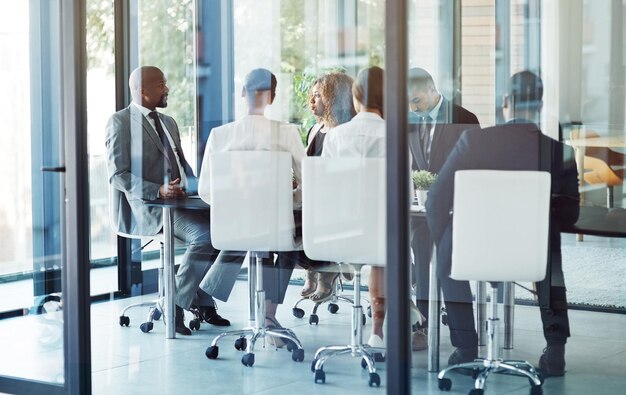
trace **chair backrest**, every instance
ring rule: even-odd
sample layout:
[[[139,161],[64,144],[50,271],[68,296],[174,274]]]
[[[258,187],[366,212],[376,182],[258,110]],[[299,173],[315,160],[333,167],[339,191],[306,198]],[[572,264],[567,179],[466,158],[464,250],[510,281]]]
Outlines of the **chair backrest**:
[[[330,158],[308,157],[303,160],[303,244],[306,255],[313,259],[360,264],[386,265],[386,201],[385,160],[377,158]]]
[[[453,218],[452,261],[451,277],[458,280],[503,281],[538,281],[545,278],[548,253],[548,231],[550,216],[550,174],[546,172],[527,171],[464,170],[455,172],[455,184]]]
[[[293,194],[292,179],[292,159],[290,153],[271,151],[228,151],[209,155],[210,165],[211,237],[213,245],[219,249],[247,251],[287,251],[297,249],[294,240]]]

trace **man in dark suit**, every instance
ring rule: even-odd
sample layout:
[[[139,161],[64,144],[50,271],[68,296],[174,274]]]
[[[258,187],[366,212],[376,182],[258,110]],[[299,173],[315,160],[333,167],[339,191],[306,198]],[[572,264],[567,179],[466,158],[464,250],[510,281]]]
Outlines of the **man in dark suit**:
[[[178,127],[174,119],[155,110],[166,107],[169,89],[163,72],[156,67],[146,66],[135,69],[130,75],[129,84],[133,101],[128,107],[113,114],[106,125],[106,147],[113,226],[118,233],[136,236],[154,236],[162,231],[162,209],[143,205],[145,200],[185,198],[190,193],[197,194],[197,180],[183,154]],[[212,246],[210,235],[210,215],[206,212],[179,209],[174,212],[173,234],[189,245],[176,274],[176,332],[185,335],[191,335],[191,331],[185,326],[183,310],[195,306],[204,320],[216,326],[230,326],[229,322],[217,313],[212,295],[225,300],[233,286],[243,259],[222,254]],[[214,263],[210,276],[220,277],[219,286],[209,290],[199,288],[200,281]]]
[[[541,314],[547,346],[539,361],[539,367],[548,375],[562,376],[565,371],[565,342],[570,335],[564,282],[561,264],[560,231],[562,226],[572,224],[577,220],[579,207],[578,178],[573,149],[543,134],[538,126],[543,91],[541,79],[531,72],[525,71],[511,76],[509,92],[503,99],[503,113],[508,123],[479,131],[471,130],[464,133],[447,160],[430,192],[426,206],[428,223],[438,248],[438,273],[446,302],[452,343],[457,348],[449,360],[451,364],[469,361],[476,357],[477,352],[470,287],[468,281],[456,281],[449,278],[451,264],[452,224],[450,213],[453,201],[455,171],[465,169],[524,170],[547,171],[551,173],[551,208],[548,269],[546,279],[536,284]],[[455,301],[451,309],[447,299]],[[466,325],[471,316],[472,326]]]
[[[452,103],[437,91],[433,78],[428,72],[420,68],[409,69],[408,88],[410,110],[409,115],[409,140],[413,170],[426,170],[434,173],[438,173],[449,154],[465,129],[480,127],[477,117],[472,113],[464,108]],[[411,220],[412,247],[415,261],[415,269],[413,273],[413,282],[417,284],[417,307],[426,317],[428,310],[429,280],[429,265],[432,249],[432,242],[427,224],[422,220]],[[427,348],[426,320],[423,320],[413,335],[413,350],[421,350]]]

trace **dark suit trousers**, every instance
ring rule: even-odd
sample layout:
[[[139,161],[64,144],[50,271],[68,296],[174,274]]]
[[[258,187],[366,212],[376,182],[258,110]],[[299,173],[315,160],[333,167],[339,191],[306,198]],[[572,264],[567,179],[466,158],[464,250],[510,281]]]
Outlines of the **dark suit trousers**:
[[[414,257],[414,269],[412,275],[412,281],[416,286],[416,305],[427,320],[428,318],[429,282],[429,276],[430,262],[432,251],[432,242],[429,228],[425,220],[412,218],[410,223],[411,229],[411,245]],[[426,326],[425,322],[422,326]]]
[[[560,247],[560,233],[555,231],[550,234],[550,253],[546,276],[544,280],[535,284],[538,295],[538,299],[543,327],[544,336],[548,345],[554,345],[565,344],[570,334],[567,306],[566,289],[564,285]]]
[[[448,318],[448,324],[450,331],[450,335],[452,346],[461,348],[475,347],[479,344],[476,331],[471,289],[468,281],[458,281],[449,277],[451,262],[452,230],[451,226],[447,228],[438,244],[437,257],[438,261],[437,274],[442,290]]]

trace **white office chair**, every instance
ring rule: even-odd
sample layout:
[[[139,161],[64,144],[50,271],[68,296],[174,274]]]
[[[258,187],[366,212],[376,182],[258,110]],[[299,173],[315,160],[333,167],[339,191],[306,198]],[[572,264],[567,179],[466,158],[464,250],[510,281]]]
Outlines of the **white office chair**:
[[[284,152],[260,151],[231,151],[209,155],[210,169],[211,235],[213,244],[217,249],[237,251],[250,251],[251,255],[248,281],[253,281],[253,267],[256,266],[255,318],[253,327],[222,333],[216,337],[206,351],[206,356],[210,359],[217,359],[219,351],[217,343],[223,336],[239,336],[235,343],[235,348],[239,350],[247,349],[241,360],[245,366],[252,366],[254,362],[254,346],[257,340],[268,335],[280,337],[287,340],[287,349],[292,352],[292,360],[299,362],[304,361],[304,349],[295,334],[290,329],[265,327],[265,293],[263,286],[262,256],[272,252],[296,250],[302,248],[294,243],[295,230],[293,212],[293,192],[292,187],[291,154]],[[244,336],[250,335],[249,342]]]
[[[487,321],[487,358],[448,367],[438,374],[439,389],[449,391],[453,382],[444,375],[456,369],[473,369],[476,387],[470,391],[469,395],[479,395],[484,393],[485,380],[491,372],[507,372],[526,377],[531,383],[531,395],[542,394],[542,379],[531,364],[525,361],[505,361],[499,357],[497,301],[498,297],[497,287],[499,282],[526,281],[539,281],[545,278],[548,253],[548,231],[550,211],[550,174],[546,172],[528,171],[465,170],[456,172],[455,179],[451,279],[485,281],[491,284],[490,306],[491,316]]]
[[[354,268],[354,296],[352,308],[351,341],[349,345],[323,347],[317,350],[311,368],[315,375],[313,380],[317,383],[325,383],[324,363],[332,356],[343,354],[362,357],[362,363],[369,371],[369,386],[380,386],[380,378],[376,371],[374,354],[384,352],[384,349],[371,347],[362,341],[362,324],[364,317],[360,294],[361,280],[361,270],[364,265],[373,265],[384,266],[386,262],[386,226],[385,159],[339,158],[330,158],[308,157],[303,160],[303,241],[306,255],[312,259],[327,260],[349,264]]]

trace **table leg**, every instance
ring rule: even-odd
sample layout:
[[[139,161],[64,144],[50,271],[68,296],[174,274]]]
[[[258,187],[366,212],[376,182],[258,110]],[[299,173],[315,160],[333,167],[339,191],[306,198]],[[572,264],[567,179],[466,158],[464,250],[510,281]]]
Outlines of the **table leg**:
[[[476,320],[478,339],[478,345],[482,346],[486,345],[487,336],[486,329],[487,314],[486,295],[486,283],[481,281],[476,281],[476,312],[477,320]]]
[[[580,206],[584,206],[584,199],[585,195],[583,191],[584,183],[584,157],[585,147],[576,147],[575,150],[577,168],[579,179],[579,190]],[[577,234],[577,241],[583,241],[583,234]]]
[[[437,270],[436,247],[433,246],[430,263],[429,284],[429,297],[428,342],[428,372],[439,372],[439,356],[440,334],[440,310],[441,306],[440,299],[440,287],[437,275]]]
[[[515,290],[513,282],[503,282],[503,299],[504,321],[504,338],[503,349],[513,349],[514,345],[514,329],[513,331],[514,323],[514,298]]]
[[[164,314],[166,339],[173,339],[176,337],[175,328],[175,301],[174,297],[175,293],[174,280],[174,265],[175,261],[174,252],[173,215],[171,208],[163,207],[163,224],[164,246],[164,307]]]

